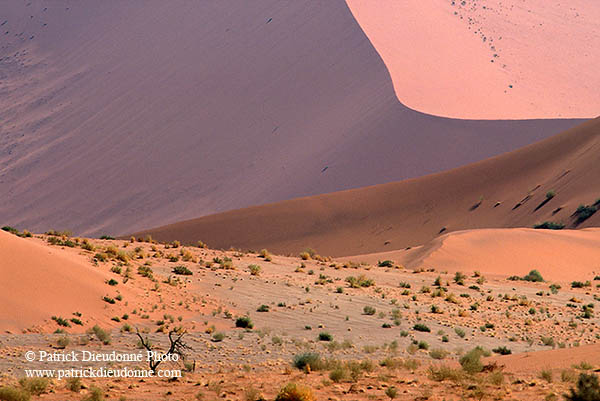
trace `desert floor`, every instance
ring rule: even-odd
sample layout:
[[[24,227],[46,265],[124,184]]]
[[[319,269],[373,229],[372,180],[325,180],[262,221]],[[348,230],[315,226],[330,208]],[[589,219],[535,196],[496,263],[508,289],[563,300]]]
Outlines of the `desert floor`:
[[[42,297],[27,300],[48,317],[35,324],[20,327],[6,323],[0,338],[0,380],[3,385],[19,387],[18,380],[25,376],[25,369],[61,369],[85,366],[101,367],[108,363],[28,362],[23,358],[27,351],[63,352],[89,350],[101,352],[139,352],[137,329],[160,349],[165,350],[168,331],[178,326],[186,330],[185,340],[190,347],[185,363],[164,363],[161,368],[184,369],[183,377],[177,380],[157,379],[82,379],[83,388],[76,392],[68,390],[68,380],[51,379],[39,398],[52,400],[81,399],[92,396],[91,387],[99,387],[108,399],[257,399],[257,393],[272,399],[284,384],[294,382],[310,386],[317,399],[389,399],[386,390],[393,387],[399,399],[557,399],[571,387],[579,372],[600,367],[600,349],[594,344],[600,335],[593,308],[600,295],[593,277],[574,277],[583,287],[573,289],[571,282],[528,282],[496,274],[487,276],[466,269],[461,277],[441,269],[409,270],[392,261],[368,265],[326,258],[310,252],[298,257],[271,255],[268,251],[254,252],[229,251],[138,241],[81,239],[58,235],[35,235],[30,238],[10,237],[19,243],[46,249],[50,264],[57,253],[80,264],[80,271],[71,271],[80,282],[100,280],[105,289],[90,306],[71,302],[72,309],[48,310],[50,302]],[[457,361],[476,346],[483,347],[484,372],[466,373]],[[319,354],[322,363],[311,369],[297,369],[292,362],[296,356],[307,352]],[[3,277],[2,291],[16,295],[26,283]],[[254,328],[236,328],[237,317],[249,316]],[[6,321],[19,321],[20,311],[8,310]],[[192,275],[174,274],[175,266],[185,266]],[[111,338],[103,338],[92,331],[95,325]],[[54,293],[55,298],[69,298],[69,292]],[[48,278],[45,286],[59,285]],[[261,266],[252,275],[250,265]],[[498,356],[509,349],[513,355]]]

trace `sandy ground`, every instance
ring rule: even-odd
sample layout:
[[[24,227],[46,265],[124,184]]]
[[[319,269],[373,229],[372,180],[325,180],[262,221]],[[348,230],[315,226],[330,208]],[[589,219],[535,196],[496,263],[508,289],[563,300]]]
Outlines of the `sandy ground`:
[[[578,280],[582,281],[591,280],[600,273],[600,229],[594,228],[579,230],[542,230],[519,228],[521,229],[485,229],[460,231],[444,235],[422,246],[409,249],[375,254],[347,257],[346,259],[374,264],[381,260],[392,260],[411,269],[428,268],[444,269],[451,272],[462,271],[472,272],[478,271],[484,274],[493,274],[516,275],[535,268],[548,280],[573,281]]]
[[[545,222],[561,223],[568,229],[600,226],[600,212],[580,222],[575,212],[581,204],[596,209],[600,206],[600,180],[600,168],[597,162],[597,152],[600,147],[600,117],[548,139],[512,152],[456,169],[415,179],[242,209],[186,221],[145,231],[161,241],[178,240],[191,243],[201,239],[216,248],[260,249],[265,247],[281,254],[296,254],[308,246],[322,254],[334,257],[392,251],[421,245],[450,232],[483,228],[530,227]]]
[[[522,147],[578,124],[579,120],[470,121],[440,118],[416,112],[402,105],[396,97],[388,69],[343,0],[281,2],[276,0],[199,2],[157,0],[53,2],[36,0],[4,2],[0,15],[0,217],[3,223],[40,232],[51,229],[70,230],[80,235],[122,234],[222,211],[294,198],[395,181],[449,169]]]
[[[594,368],[600,364],[595,344],[599,333],[594,314],[584,319],[582,308],[600,298],[595,280],[588,288],[570,288],[569,281],[551,281],[563,287],[553,294],[548,283],[508,281],[506,274],[465,275],[462,283],[456,283],[452,272],[407,270],[397,265],[382,268],[372,264],[345,263],[269,255],[270,262],[260,254],[117,240],[90,240],[94,250],[48,244],[48,235],[14,239],[21,246],[45,249],[46,265],[59,256],[79,265],[73,275],[80,282],[103,285],[110,295],[116,290],[128,295],[111,305],[99,316],[82,315],[83,325],[60,326],[49,318],[56,313],[52,304],[39,302],[39,312],[47,315],[33,326],[24,320],[21,332],[5,325],[0,340],[0,381],[8,386],[24,375],[25,368],[67,368],[102,364],[52,363],[26,363],[24,352],[41,350],[59,351],[60,338],[69,338],[65,351],[137,352],[137,338],[127,327],[141,329],[162,349],[167,336],[159,331],[179,326],[185,327],[189,346],[188,363],[195,363],[195,370],[173,384],[163,380],[84,380],[85,386],[98,385],[115,398],[122,396],[132,400],[153,398],[160,394],[193,400],[200,391],[209,399],[224,394],[223,398],[238,399],[252,385],[270,398],[289,380],[310,384],[320,398],[384,399],[386,386],[393,386],[410,399],[427,396],[431,399],[455,399],[478,392],[503,399],[522,399],[526,394],[541,399],[550,393],[560,394],[571,385],[582,361]],[[328,371],[305,374],[291,367],[293,356],[310,350],[328,358],[343,361],[370,360],[374,366],[356,379],[332,383]],[[515,355],[486,359],[486,363],[496,362],[504,375],[487,373],[435,381],[429,366],[458,368],[457,358],[477,345],[489,350],[505,346]],[[68,392],[64,382],[55,379],[42,399],[79,399],[85,395]],[[94,256],[113,246],[126,253],[126,262],[110,258],[105,262],[94,261]],[[94,323],[111,333],[111,344],[102,344],[89,330]],[[371,287],[352,288],[345,278],[364,276],[375,283]],[[252,330],[235,328],[235,318],[248,315],[255,325]],[[94,310],[64,294],[56,294],[79,310]],[[379,362],[389,357],[398,360],[394,368],[379,367]],[[186,266],[193,275],[174,275],[172,269],[176,266]],[[138,273],[139,266],[151,266],[153,278],[143,277]],[[552,365],[553,382],[540,378],[541,371]],[[319,341],[317,337],[322,331],[332,335],[333,341]],[[112,287],[100,276],[109,274],[119,283]],[[249,264],[262,266],[257,276],[250,273]],[[416,323],[429,327],[429,333],[415,330]],[[87,265],[101,275],[87,273],[81,265]],[[52,286],[59,277],[49,277],[47,284]],[[262,305],[268,306],[268,312],[256,311]],[[223,333],[223,339],[217,342],[215,333]],[[373,314],[366,314],[365,307],[374,308]],[[181,364],[171,364],[164,367],[181,368]],[[434,359],[433,349],[442,354]],[[118,322],[106,316],[120,317]],[[121,274],[112,270],[120,266]]]
[[[427,113],[458,118],[511,119],[520,118],[597,117],[600,104],[600,95],[596,89],[600,84],[594,66],[600,64],[600,55],[597,50],[600,46],[600,4],[584,0],[564,2],[505,0],[434,0],[426,1],[414,0],[402,1],[386,0],[374,2],[367,0],[347,0],[351,10],[388,67],[399,100],[411,108]]]

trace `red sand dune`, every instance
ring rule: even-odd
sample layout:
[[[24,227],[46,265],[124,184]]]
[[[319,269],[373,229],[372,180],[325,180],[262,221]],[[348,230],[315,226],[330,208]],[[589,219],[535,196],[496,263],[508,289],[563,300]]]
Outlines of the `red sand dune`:
[[[0,327],[5,330],[15,330],[26,329],[45,321],[49,321],[53,315],[72,319],[74,311],[82,313],[81,320],[85,322],[110,321],[110,315],[105,309],[107,304],[101,298],[108,294],[107,283],[108,275],[96,269],[89,263],[85,263],[74,255],[69,255],[59,249],[53,249],[47,246],[0,231]],[[127,289],[121,289],[121,293],[126,297],[130,294]],[[75,331],[80,326],[74,326]]]
[[[505,276],[517,275],[521,276],[533,269],[538,270],[546,280],[566,282],[576,280],[582,281],[591,280],[600,273],[600,228],[592,228],[577,230],[540,230],[525,228],[511,229],[482,229],[453,232],[439,237],[422,246],[410,249],[356,256],[346,258],[356,262],[376,263],[387,258],[410,268],[433,268],[437,270],[470,272],[477,271],[487,275],[501,274]]]
[[[439,118],[412,111],[398,102],[388,71],[343,0],[282,2],[274,0],[245,2],[229,0],[211,1],[156,0],[106,1],[4,1],[0,15],[0,222],[39,233],[49,229],[70,230],[79,234],[119,234],[230,209],[394,181],[456,167],[524,146],[577,124],[577,120],[468,121]]]
[[[424,244],[443,233],[468,229],[502,227],[530,227],[537,222],[550,221],[562,223],[569,228],[575,227],[575,219],[572,215],[580,204],[592,205],[600,198],[600,165],[597,160],[600,147],[600,117],[553,137],[518,150],[453,170],[405,181],[298,199],[217,214],[145,231],[160,240],[180,239],[190,243],[202,239],[212,247],[254,249],[267,248],[273,252],[294,253],[310,246],[323,255],[342,256],[381,252]],[[576,227],[600,226],[600,213],[596,213]],[[546,193],[555,191],[555,196],[546,202]]]
[[[398,98],[407,106],[426,113],[461,118],[509,119],[518,118],[596,117],[600,108],[600,75],[596,73],[600,62],[600,2],[581,0],[558,2],[543,0],[468,0],[462,1],[436,0],[432,1],[410,0],[347,0],[352,12],[382,57],[390,72]]]

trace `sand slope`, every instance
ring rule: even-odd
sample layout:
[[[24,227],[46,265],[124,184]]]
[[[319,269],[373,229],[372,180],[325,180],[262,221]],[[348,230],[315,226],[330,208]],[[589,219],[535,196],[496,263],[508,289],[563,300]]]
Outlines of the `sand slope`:
[[[53,249],[47,246],[0,231],[0,327],[5,330],[15,330],[29,328],[47,321],[53,316],[60,316],[67,319],[72,318],[75,311],[84,314],[81,318],[84,322],[110,321],[111,314],[105,310],[107,304],[101,298],[108,294],[110,287],[105,283],[109,278],[107,274],[93,268],[91,264],[69,255],[59,249]],[[125,296],[129,295],[129,291],[122,288],[121,293]]]
[[[529,352],[512,355],[491,357],[485,359],[486,363],[491,363],[495,362],[505,367],[505,371],[516,374],[524,374],[534,372],[538,370],[547,369],[555,371],[561,369],[568,369],[583,362],[596,366],[600,363],[600,344],[593,344],[577,347]]]
[[[400,249],[423,244],[444,233],[467,229],[501,227],[528,227],[547,220],[562,223],[571,228],[576,225],[572,215],[580,204],[593,204],[600,196],[600,166],[597,162],[597,155],[600,148],[600,117],[548,139],[509,153],[453,170],[416,179],[243,209],[182,222],[147,231],[157,239],[168,240],[177,239],[194,242],[200,238],[214,247],[235,247],[255,249],[266,247],[275,252],[297,252],[306,247],[312,247],[322,254],[335,256],[354,255]],[[581,228],[600,225],[600,212],[576,227]],[[556,196],[546,203],[546,193],[554,190]]]
[[[509,118],[596,117],[600,106],[600,78],[595,70],[600,61],[600,4],[594,1],[580,0],[565,2],[550,2],[543,0],[474,0],[456,1],[384,0],[375,2],[367,0],[347,0],[351,10],[384,60],[390,72],[398,99],[408,106],[431,114],[463,118]]]
[[[376,263],[381,260],[392,260],[409,268],[434,268],[438,270],[472,272],[477,270],[483,274],[500,274],[506,276],[517,275],[522,276],[533,269],[537,269],[546,280],[554,280],[565,282],[577,280],[581,281],[592,280],[596,275],[600,275],[600,229],[594,228],[579,230],[538,230],[526,228],[515,228],[511,229],[484,229],[460,231],[440,236],[426,244],[417,248],[366,255],[354,256],[348,259],[358,262]]]
[[[404,179],[451,168],[508,151],[549,136],[577,123],[571,120],[497,122],[452,120],[429,116],[407,109],[397,101],[389,72],[343,0],[281,2],[276,0],[199,2],[158,0],[5,2],[0,13],[0,217],[1,223],[41,232],[51,228],[83,234],[119,234],[225,210]]]

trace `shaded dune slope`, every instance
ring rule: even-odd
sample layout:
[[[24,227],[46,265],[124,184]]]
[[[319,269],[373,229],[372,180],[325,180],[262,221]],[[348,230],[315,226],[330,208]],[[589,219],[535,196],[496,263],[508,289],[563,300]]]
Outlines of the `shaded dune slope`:
[[[306,247],[311,247],[324,255],[341,256],[390,251],[423,244],[444,233],[466,229],[496,227],[527,227],[539,222],[552,221],[565,224],[569,228],[580,228],[600,225],[600,212],[578,224],[573,214],[580,204],[592,205],[600,198],[600,166],[597,161],[600,148],[600,117],[550,138],[515,151],[452,170],[415,179],[287,201],[208,216],[146,231],[139,234],[151,234],[155,239],[166,240],[177,239],[192,243],[201,238],[213,247],[264,248],[280,253],[297,252]],[[555,196],[547,202],[546,194],[554,190]]]
[[[89,235],[120,234],[231,209],[405,179],[452,168],[526,145],[577,124],[579,120],[467,121],[431,117],[411,110],[398,103],[388,71],[343,0],[279,2],[274,0],[199,2],[142,0],[122,1],[38,1],[5,3],[0,12],[0,116],[0,222],[40,232],[51,228]],[[213,245],[231,242],[215,234]]]

